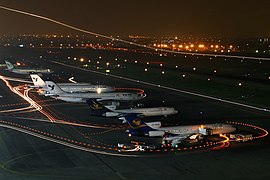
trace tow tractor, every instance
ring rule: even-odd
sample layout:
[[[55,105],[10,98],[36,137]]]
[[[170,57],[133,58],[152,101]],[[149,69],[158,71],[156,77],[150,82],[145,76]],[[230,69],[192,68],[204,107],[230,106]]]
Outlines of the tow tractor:
[[[145,145],[145,142],[143,142],[131,141],[130,143],[126,144],[122,144],[118,143],[118,147],[122,149],[117,150],[120,152],[134,152],[138,151],[143,152],[147,150],[155,149],[156,147],[153,145]]]
[[[252,134],[248,134],[242,133],[240,134],[230,134],[230,139],[238,142],[244,142],[252,140],[253,138]]]

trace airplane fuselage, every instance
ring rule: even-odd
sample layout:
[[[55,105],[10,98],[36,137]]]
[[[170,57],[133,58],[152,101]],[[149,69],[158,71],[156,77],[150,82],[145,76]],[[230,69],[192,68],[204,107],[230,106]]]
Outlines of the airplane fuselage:
[[[179,112],[173,108],[165,107],[155,107],[153,108],[140,108],[128,109],[124,109],[114,110],[114,112],[118,112],[119,114],[122,113],[130,114],[131,113],[137,114],[141,114],[145,116],[164,116],[176,114]]]
[[[109,86],[101,85],[97,85],[85,84],[87,83],[83,84],[66,84],[68,83],[64,84],[58,83],[58,85],[63,91],[68,92],[99,92],[97,91],[104,92],[110,92],[114,91],[114,88],[113,88]]]
[[[132,101],[139,100],[146,97],[140,94],[130,93],[100,93],[102,94],[94,93],[62,93],[60,94],[45,94],[45,96],[50,96],[57,99],[69,102],[84,102],[89,98],[101,100],[111,100],[128,101]]]
[[[49,74],[53,72],[49,69],[11,69],[8,71],[19,74],[25,74],[36,73]]]
[[[165,127],[157,128],[156,130],[160,131],[164,131],[165,133],[177,135],[181,135],[192,134],[199,133],[199,128],[203,127],[200,125],[190,125],[188,126],[181,126],[169,127]],[[228,124],[218,123],[214,124],[206,124],[202,126],[205,128],[209,128],[213,130],[212,133],[213,134],[219,134],[230,133],[236,130],[234,127]]]

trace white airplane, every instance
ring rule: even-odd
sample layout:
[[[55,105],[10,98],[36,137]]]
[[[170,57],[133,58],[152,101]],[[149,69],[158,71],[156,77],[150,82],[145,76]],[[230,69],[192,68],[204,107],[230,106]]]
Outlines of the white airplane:
[[[191,135],[196,134],[208,135],[223,134],[234,132],[237,129],[232,126],[232,125],[221,123],[212,124],[198,125],[172,126],[174,127],[161,127],[161,123],[156,122],[151,124],[147,123],[146,123],[139,118],[138,118],[136,114],[130,114],[130,115],[122,117],[119,119],[126,120],[131,127],[132,129],[128,130],[129,134],[129,136],[134,135],[142,135],[150,137],[161,137],[165,135],[172,135],[179,139],[183,139]]]
[[[76,92],[72,93],[63,91],[58,85],[51,81],[45,81],[47,88],[47,92],[46,90],[45,96],[49,96],[56,99],[62,100],[68,102],[86,102],[86,100],[91,98],[96,99],[100,101],[109,100],[129,101],[132,101],[139,100],[147,96],[144,94],[140,94],[124,92],[113,92],[103,93],[83,92]]]
[[[91,115],[96,116],[113,117],[117,117],[124,116],[128,114],[136,114],[139,116],[165,116],[176,114],[178,113],[178,111],[171,107],[161,107],[145,108],[141,108],[121,109],[116,109],[116,106],[105,106],[100,103],[94,99],[89,99],[86,101],[90,108],[90,111]]]
[[[114,91],[114,88],[109,86],[103,85],[93,85],[89,83],[57,83],[57,84],[63,91],[68,92],[72,92],[70,93],[77,92],[94,92],[99,93],[106,92],[110,92]],[[30,87],[35,88],[39,88],[41,89],[41,93],[42,95],[42,90],[45,92],[47,88],[46,84],[42,78],[39,75],[35,74],[30,74],[30,76],[33,82],[34,86],[30,86]]]
[[[49,69],[35,68],[15,68],[13,64],[6,60],[5,61],[7,68],[8,71],[19,74],[29,74],[33,72],[36,73],[40,73],[49,74],[54,72]]]

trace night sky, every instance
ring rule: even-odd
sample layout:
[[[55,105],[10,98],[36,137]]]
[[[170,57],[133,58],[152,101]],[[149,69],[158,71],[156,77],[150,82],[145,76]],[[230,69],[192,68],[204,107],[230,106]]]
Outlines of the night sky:
[[[202,37],[214,36],[221,37],[251,37],[270,36],[270,0],[258,0],[254,1],[238,0],[166,0],[161,1],[153,0],[55,0],[0,0],[0,5],[14,8],[31,12],[48,17],[95,32],[101,33],[107,35],[126,35],[131,34],[135,35],[168,36],[173,36],[190,35]],[[1,23],[0,34],[76,34],[76,32],[44,21],[0,9],[0,21]]]

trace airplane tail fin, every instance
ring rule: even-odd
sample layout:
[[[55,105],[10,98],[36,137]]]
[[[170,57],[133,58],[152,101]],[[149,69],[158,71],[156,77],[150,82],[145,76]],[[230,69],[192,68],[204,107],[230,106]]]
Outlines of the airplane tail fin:
[[[45,81],[45,85],[46,83],[48,93],[51,94],[57,95],[58,94],[65,93],[57,84],[52,81]]]
[[[120,119],[127,121],[131,128],[135,130],[143,132],[147,132],[153,130],[151,127],[146,124],[143,120],[138,117],[138,114],[129,114],[129,115],[119,118]]]
[[[7,64],[7,69],[10,70],[12,70],[14,67],[14,65],[8,61],[6,60],[5,59],[6,66]]]
[[[45,87],[46,85],[46,84],[42,78],[37,74],[30,74],[30,76],[35,86],[40,87]]]
[[[86,100],[86,101],[90,109],[90,114],[94,116],[101,116],[105,114],[107,112],[113,112],[107,108],[100,103],[95,99],[90,99]]]

